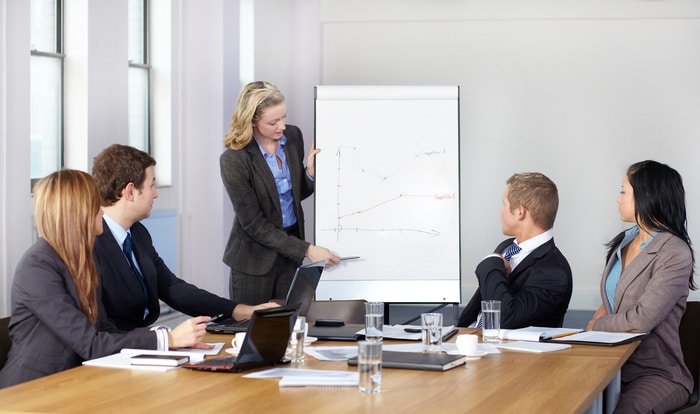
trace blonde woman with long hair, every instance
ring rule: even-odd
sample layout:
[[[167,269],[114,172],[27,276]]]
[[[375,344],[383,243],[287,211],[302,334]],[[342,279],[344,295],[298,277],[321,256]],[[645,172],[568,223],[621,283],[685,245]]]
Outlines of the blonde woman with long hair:
[[[285,297],[296,269],[307,256],[311,262],[325,260],[327,267],[339,263],[339,257],[326,248],[305,241],[303,211],[300,203],[314,192],[314,158],[321,151],[311,146],[304,166],[304,145],[302,133],[298,127],[286,124],[287,109],[284,96],[274,84],[258,81],[247,84],[239,93],[230,131],[226,134],[224,143],[227,148],[220,157],[221,176],[235,212],[234,222],[222,260],[231,268],[230,297],[236,303],[255,304]]]
[[[0,372],[0,388],[20,383],[78,366],[84,361],[118,352],[123,348],[164,349],[198,345],[205,332],[205,323],[211,318],[203,317],[188,320],[170,332],[164,328],[135,330],[128,333],[118,332],[103,315],[99,292],[97,271],[93,260],[92,251],[96,236],[102,232],[102,214],[98,189],[91,175],[78,170],[63,170],[53,173],[38,182],[34,189],[34,205],[37,229],[41,238],[22,256],[16,270],[11,293],[12,313],[9,327],[12,343],[7,362]]]

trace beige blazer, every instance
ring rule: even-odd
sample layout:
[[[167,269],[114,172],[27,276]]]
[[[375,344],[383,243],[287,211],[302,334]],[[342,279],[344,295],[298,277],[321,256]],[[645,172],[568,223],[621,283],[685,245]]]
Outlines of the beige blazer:
[[[647,332],[648,336],[643,339],[638,347],[622,368],[622,381],[628,382],[645,375],[658,375],[682,385],[690,392],[694,381],[684,362],[679,337],[679,327],[681,318],[685,310],[687,297],[689,292],[689,277],[692,271],[692,260],[691,251],[684,241],[666,232],[659,232],[655,237],[637,257],[633,259],[622,273],[615,292],[614,304],[615,312],[597,320],[593,326],[594,330],[618,332]],[[610,314],[609,304],[605,292],[605,280],[611,269],[614,257],[611,257],[606,266],[601,283],[601,294],[604,305]]]

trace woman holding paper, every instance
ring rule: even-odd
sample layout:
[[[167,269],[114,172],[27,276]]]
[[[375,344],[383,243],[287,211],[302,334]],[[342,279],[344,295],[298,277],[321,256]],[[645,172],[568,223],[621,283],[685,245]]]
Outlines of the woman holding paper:
[[[12,344],[6,364],[0,372],[0,388],[6,387],[78,366],[85,360],[96,358],[119,352],[123,348],[156,349],[163,350],[188,346],[207,347],[200,342],[205,332],[205,323],[211,319],[207,316],[189,319],[170,332],[165,327],[152,330],[142,328],[126,333],[119,332],[107,321],[101,305],[97,273],[92,254],[95,237],[102,232],[102,214],[98,189],[91,175],[77,170],[62,170],[51,174],[38,182],[34,189],[34,202],[36,225],[41,237],[24,255],[17,266],[12,287],[12,313],[9,328]]]
[[[305,241],[303,212],[301,202],[314,192],[315,156],[321,150],[310,147],[304,167],[304,144],[301,131],[298,127],[286,124],[287,109],[284,96],[276,86],[268,82],[256,81],[246,85],[239,93],[229,132],[225,136],[224,144],[228,148],[220,155],[220,170],[223,183],[232,203],[235,214],[234,221],[224,253],[223,260],[230,268],[230,298],[237,303],[254,304],[285,298],[296,269],[307,256],[311,262],[324,260],[326,268],[338,264],[341,259],[328,249]]]
[[[685,309],[689,289],[696,289],[693,278],[694,256],[687,230],[684,186],[680,174],[669,166],[653,161],[641,161],[630,166],[623,180],[621,193],[617,200],[621,220],[636,225],[617,235],[608,245],[607,262],[601,284],[602,304],[588,325],[588,330],[620,332],[643,332],[648,334],[622,368],[622,391],[615,413],[662,413],[685,404],[693,385],[692,377],[684,362],[679,336],[680,321]]]

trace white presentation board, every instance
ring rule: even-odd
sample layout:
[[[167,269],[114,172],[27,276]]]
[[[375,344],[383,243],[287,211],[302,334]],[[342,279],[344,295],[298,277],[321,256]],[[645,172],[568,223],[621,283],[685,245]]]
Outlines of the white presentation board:
[[[315,144],[322,152],[316,156],[315,219],[315,244],[328,248],[342,256],[360,256],[326,270],[317,289],[316,299],[363,299],[396,303],[460,303],[459,100],[459,86],[317,86],[315,102]]]

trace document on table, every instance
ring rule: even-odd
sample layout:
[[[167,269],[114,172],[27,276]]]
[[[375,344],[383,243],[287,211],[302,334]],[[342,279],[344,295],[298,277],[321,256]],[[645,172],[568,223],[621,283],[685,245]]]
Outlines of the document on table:
[[[627,333],[617,332],[595,331],[586,331],[580,333],[559,338],[553,338],[550,342],[593,345],[600,345],[611,346],[618,345],[642,339],[647,333]]]
[[[280,378],[279,387],[315,386],[331,387],[344,386],[358,386],[359,382],[359,374],[355,371],[313,370],[315,369],[281,368],[271,368],[271,369],[255,372],[248,374],[242,376],[245,378]]]
[[[500,329],[500,339],[505,340],[534,341],[547,341],[552,339],[564,337],[578,333],[582,331],[582,329],[574,328],[563,328],[541,327],[530,326],[530,327],[515,329]]]
[[[162,351],[142,349],[136,349],[124,348],[118,353],[111,355],[82,362],[83,365],[116,368],[124,368],[141,370],[160,371],[165,371],[178,368],[179,367],[144,365],[131,365],[131,356],[142,354],[151,355],[181,355],[188,356],[191,362],[197,362],[203,360],[205,355],[217,355],[223,346],[223,343],[214,343],[214,348],[208,350],[185,348],[175,351]]]
[[[497,348],[518,351],[541,353],[548,352],[557,351],[571,348],[571,345],[567,344],[560,344],[540,342],[524,341],[518,341],[514,342],[508,342],[499,344],[495,344]]]

